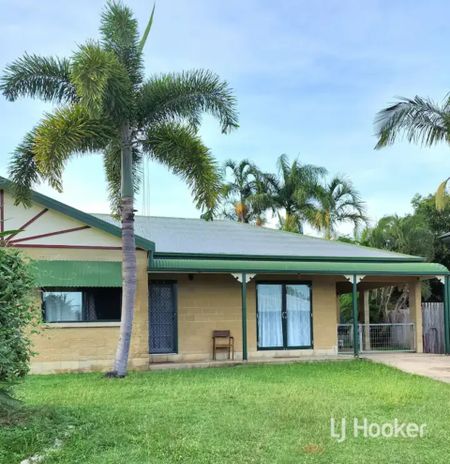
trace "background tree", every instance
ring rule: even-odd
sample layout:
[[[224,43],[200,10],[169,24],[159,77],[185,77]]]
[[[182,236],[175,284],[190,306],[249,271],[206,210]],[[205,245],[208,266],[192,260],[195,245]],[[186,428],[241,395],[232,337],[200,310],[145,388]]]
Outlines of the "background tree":
[[[434,256],[433,235],[423,217],[416,215],[407,215],[403,217],[395,215],[383,217],[373,228],[368,228],[363,232],[361,242],[364,245],[410,255],[425,257],[428,261],[432,261]],[[405,285],[384,287],[371,292],[371,307],[376,313],[374,319],[386,322],[390,321],[390,314],[407,307],[409,296],[409,286]],[[426,281],[422,286],[422,294],[426,299],[430,296],[430,284]]]
[[[278,213],[281,229],[289,231],[302,233],[304,224],[312,218],[316,212],[317,204],[320,193],[320,181],[327,172],[325,168],[307,164],[303,165],[298,159],[290,163],[287,155],[281,155],[278,159],[277,163],[279,172],[279,176],[271,176],[266,178],[268,192],[269,196],[268,201],[268,205],[274,213]]]
[[[224,170],[225,176],[230,175],[229,180],[225,182],[223,189],[223,196],[225,200],[225,207],[224,216],[242,223],[254,223],[258,225],[262,225],[264,221],[264,211],[266,208],[266,191],[262,173],[250,160],[245,159],[239,162],[231,160],[227,160],[224,165]]]
[[[341,177],[337,176],[321,188],[317,200],[318,204],[315,209],[310,220],[312,226],[319,231],[323,231],[326,239],[330,239],[334,237],[336,233],[336,227],[341,224],[347,222],[353,223],[355,230],[355,236],[360,225],[367,222],[367,218],[365,214],[365,207],[359,193],[353,186],[351,182]]]
[[[436,202],[435,195],[421,196],[417,194],[413,198],[411,202],[414,210],[414,214],[422,219],[423,223],[425,223],[432,234],[432,240],[434,252],[433,261],[444,265],[449,268],[450,266],[450,247],[444,243],[440,238],[445,233],[450,232],[450,204],[445,204],[443,208],[439,210],[435,207]]]
[[[435,246],[437,236],[433,232],[425,215],[417,212],[413,213],[402,217],[397,215],[383,217],[372,227],[365,228],[358,240],[347,237],[339,237],[339,240],[410,255],[423,256],[429,261],[435,261]],[[399,285],[370,290],[370,318],[373,323],[380,322],[393,322],[390,316],[400,309],[408,308],[409,289],[407,285]],[[422,288],[422,296],[425,300],[432,298],[441,301],[442,291],[442,285],[437,281],[423,281]],[[340,296],[341,313],[342,321],[347,322],[351,319],[351,295],[345,294]],[[433,203],[433,199],[429,197],[427,206],[437,215],[441,214],[436,209]],[[413,200],[413,207],[416,202],[422,203],[421,197],[415,196]]]
[[[403,217],[396,215],[382,217],[373,228],[368,228],[362,233],[361,244],[369,246],[384,249],[399,253],[424,257],[429,261],[433,260],[434,254],[433,239],[433,235],[428,225],[422,217],[415,215],[407,215]]]
[[[123,281],[122,314],[119,340],[112,375],[121,376],[126,375],[136,291],[136,260],[133,199],[139,183],[140,166],[144,156],[160,162],[185,180],[192,190],[197,206],[211,210],[215,207],[221,184],[216,162],[199,137],[198,130],[203,112],[208,112],[220,121],[222,133],[237,127],[235,100],[227,83],[209,71],[199,70],[159,75],[145,79],[142,52],[153,21],[153,11],[144,33],[140,36],[137,22],[130,9],[118,2],[108,2],[101,17],[100,41],[90,41],[80,46],[70,58],[44,57],[26,54],[7,67],[1,81],[1,90],[6,98],[13,101],[20,97],[40,98],[56,105],[56,110],[44,117],[16,149],[11,163],[10,174],[14,182],[17,201],[29,204],[31,187],[41,181],[46,181],[58,191],[62,191],[62,174],[69,159],[78,154],[100,153],[103,158],[112,207],[120,212],[122,227],[122,265]]]

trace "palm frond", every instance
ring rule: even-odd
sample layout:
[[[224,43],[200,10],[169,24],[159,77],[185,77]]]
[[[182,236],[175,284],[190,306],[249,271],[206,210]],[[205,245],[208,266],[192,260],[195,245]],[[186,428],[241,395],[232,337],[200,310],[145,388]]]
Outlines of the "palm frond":
[[[141,52],[142,52],[145,45],[152,26],[153,22],[156,4],[154,4],[152,10],[150,17],[139,44],[139,48]]]
[[[202,113],[210,114],[219,120],[224,134],[238,127],[238,117],[236,109],[236,101],[231,89],[226,82],[221,80],[216,74],[206,70],[195,70],[178,73],[172,73],[154,77],[147,81],[142,87],[138,100],[138,109],[139,119],[142,125],[149,125],[160,122],[173,121],[189,123],[193,128],[198,128]]]
[[[436,209],[439,211],[443,211],[448,204],[449,202],[449,198],[447,193],[446,192],[447,185],[450,179],[450,178],[447,178],[439,185],[435,195],[435,199]]]
[[[33,149],[35,134],[34,130],[26,134],[22,142],[16,148],[13,153],[9,166],[9,176],[13,184],[13,193],[15,204],[23,204],[26,206],[31,206],[31,189],[38,184],[44,179],[38,168],[34,155]]]
[[[52,114],[47,114],[35,129],[32,150],[35,162],[39,170],[54,189],[61,190],[60,180],[66,162],[71,155],[102,150],[107,146],[111,138],[115,136],[114,128],[105,120],[96,120],[91,118],[84,106],[78,105],[59,109]]]
[[[100,30],[102,38],[102,44],[105,50],[112,51],[127,70],[130,78],[134,85],[136,85],[142,82],[143,76],[142,50],[139,39],[138,24],[131,9],[120,2],[113,1],[109,1],[102,12]]]
[[[7,66],[0,80],[0,90],[9,101],[13,101],[20,97],[25,97],[38,98],[48,101],[59,103],[71,102],[75,101],[77,97],[75,88],[70,81],[70,60],[26,54]]]
[[[290,172],[290,164],[288,156],[285,154],[281,154],[283,155],[280,155],[277,161],[277,166],[282,178],[286,180],[289,176]]]
[[[398,137],[403,136],[410,142],[420,143],[424,145],[429,146],[444,140],[450,140],[450,114],[447,109],[439,106],[430,100],[417,96],[413,99],[401,98],[399,102],[382,110],[377,114],[375,122],[378,141],[375,148],[379,149],[395,142]]]
[[[168,123],[151,126],[147,131],[146,136],[142,143],[143,149],[153,159],[165,165],[174,173],[184,179],[192,191],[197,207],[209,210],[216,207],[221,187],[221,180],[218,167],[208,148],[204,146],[199,137],[192,128],[181,124]]]
[[[71,69],[71,80],[74,84],[80,99],[80,103],[86,107],[92,117],[98,118],[102,115],[113,119],[120,123],[131,114],[133,101],[132,94],[132,85],[127,70],[112,51],[103,50],[98,43],[89,42],[79,47],[73,58],[73,63]]]

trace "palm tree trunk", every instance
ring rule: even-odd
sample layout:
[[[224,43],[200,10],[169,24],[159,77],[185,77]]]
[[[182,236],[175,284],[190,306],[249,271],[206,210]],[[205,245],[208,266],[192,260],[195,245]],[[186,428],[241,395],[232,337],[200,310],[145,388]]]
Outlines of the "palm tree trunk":
[[[137,270],[134,225],[133,189],[131,131],[128,122],[122,126],[121,133],[122,150],[121,163],[121,196],[122,248],[122,279],[123,283],[122,294],[122,303],[120,333],[118,342],[114,367],[114,374],[119,377],[124,377],[127,373],[128,359],[131,340],[137,282]]]

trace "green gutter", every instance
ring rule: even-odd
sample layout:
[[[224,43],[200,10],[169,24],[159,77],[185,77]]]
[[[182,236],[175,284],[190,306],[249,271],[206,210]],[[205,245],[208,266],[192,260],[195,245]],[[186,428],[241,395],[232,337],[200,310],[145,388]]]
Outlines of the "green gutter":
[[[443,292],[444,290],[444,336],[445,350],[445,354],[450,354],[450,335],[449,326],[450,320],[449,322],[450,310],[449,305],[450,301],[449,296],[450,290],[449,285],[450,287],[450,280],[448,276],[445,276],[444,285]]]
[[[239,260],[274,261],[319,261],[354,262],[426,262],[425,258],[416,256],[400,255],[397,257],[384,257],[380,258],[370,257],[354,257],[322,256],[299,256],[267,255],[247,255],[225,254],[191,253],[181,253],[161,252],[155,251],[155,258],[162,259],[203,259],[207,260],[214,259]]]
[[[284,273],[307,274],[335,275],[352,274],[377,275],[398,275],[425,276],[446,275],[450,274],[445,266],[433,263],[415,262],[392,263],[358,262],[335,262],[285,261],[218,260],[172,259],[164,259],[154,258],[150,272],[203,272],[230,273],[234,272],[261,273]]]

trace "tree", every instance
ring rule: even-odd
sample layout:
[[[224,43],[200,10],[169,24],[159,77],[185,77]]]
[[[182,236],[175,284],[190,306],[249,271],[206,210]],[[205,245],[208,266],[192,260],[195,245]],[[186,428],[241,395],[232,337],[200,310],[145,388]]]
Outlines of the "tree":
[[[351,182],[341,177],[335,176],[331,181],[321,188],[318,198],[318,205],[311,219],[311,225],[319,231],[323,231],[326,239],[331,239],[336,233],[336,226],[344,222],[352,222],[355,228],[355,233],[360,225],[367,222],[364,204],[360,197],[359,193],[353,186]]]
[[[379,220],[375,227],[365,229],[362,235],[361,244],[367,246],[379,248],[399,253],[424,257],[431,261],[434,255],[433,239],[433,235],[423,217],[416,215],[409,215],[402,217],[394,215],[392,216],[386,216]],[[374,290],[371,294],[372,298],[371,304],[376,307],[381,321],[389,321],[390,312],[406,307],[409,296],[409,285],[403,285],[401,286],[389,286]],[[423,294],[429,292],[429,288],[428,284],[423,284],[422,289]]]
[[[398,102],[381,110],[377,115],[375,121],[378,140],[375,148],[380,149],[392,144],[400,137],[406,137],[408,142],[416,143],[430,147],[440,142],[450,143],[450,98],[447,96],[443,103],[439,104],[428,98],[424,98],[416,96],[412,99],[401,97]],[[450,178],[446,178],[439,186],[436,193],[436,208],[443,209],[448,201],[448,196],[445,191]]]
[[[70,58],[44,57],[26,54],[7,67],[1,81],[1,90],[7,99],[13,101],[20,97],[40,98],[58,106],[54,112],[46,115],[15,150],[9,172],[14,182],[17,201],[29,205],[31,187],[41,181],[46,181],[58,191],[62,191],[62,174],[67,161],[77,154],[102,153],[112,206],[120,213],[122,224],[122,266],[123,280],[122,315],[119,340],[112,375],[122,376],[126,375],[136,291],[136,263],[133,198],[139,184],[140,166],[144,156],[160,162],[185,180],[192,190],[197,206],[212,210],[215,206],[221,183],[216,162],[199,137],[198,132],[202,113],[209,113],[219,119],[223,134],[237,127],[236,103],[228,84],[210,71],[198,70],[158,75],[145,79],[142,52],[153,21],[153,11],[143,35],[139,35],[137,21],[129,8],[118,2],[108,2],[101,16],[100,41],[90,41],[80,46]]]
[[[0,416],[3,409],[7,409],[11,402],[9,395],[11,386],[26,375],[29,369],[29,361],[32,354],[30,336],[30,325],[36,317],[37,308],[35,294],[35,283],[32,264],[19,250],[0,246]]]
[[[299,160],[295,160],[291,163],[286,155],[281,155],[277,161],[279,172],[279,177],[271,176],[266,178],[269,196],[268,205],[274,213],[278,211],[281,229],[289,231],[302,233],[304,223],[311,220],[316,211],[317,203],[320,193],[320,181],[327,172],[325,168],[307,164],[301,164]],[[285,218],[280,213],[280,209],[285,211]]]
[[[429,262],[434,258],[433,235],[424,219],[416,215],[407,215],[403,217],[396,215],[391,216],[386,216],[379,220],[375,227],[366,229],[363,233],[361,243],[368,246],[384,249],[395,252],[405,254],[425,257]]]
[[[445,265],[446,267],[450,267],[450,248],[439,238],[444,234],[450,231],[450,206],[447,202],[442,209],[437,209],[435,195],[429,195],[425,196],[415,195],[411,201],[414,211],[414,215],[420,217],[432,233],[432,240],[434,251],[433,261]]]
[[[264,174],[252,163],[249,160],[245,159],[239,162],[228,160],[225,162],[224,169],[225,174],[231,172],[231,179],[223,185],[223,193],[226,203],[230,208],[226,209],[224,215],[229,218],[244,223],[254,223],[258,225],[262,225],[264,221],[264,211],[266,208],[266,192],[264,178]]]

